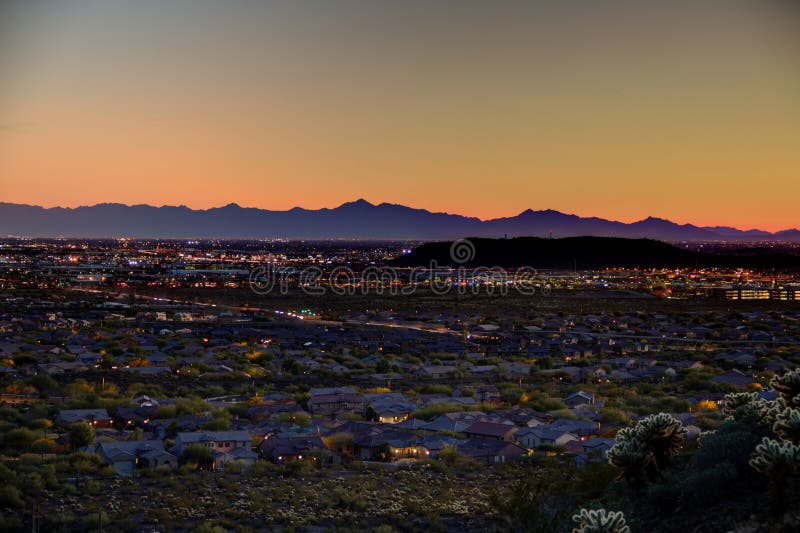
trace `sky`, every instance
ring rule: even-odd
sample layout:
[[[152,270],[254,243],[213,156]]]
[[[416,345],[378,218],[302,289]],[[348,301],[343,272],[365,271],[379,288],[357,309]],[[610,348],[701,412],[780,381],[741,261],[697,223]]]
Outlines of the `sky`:
[[[800,225],[800,3],[793,0],[635,2],[416,0],[397,2],[356,1],[154,0],[0,0],[0,201],[50,206],[75,206],[111,202],[206,208],[230,203],[270,209],[331,207],[359,198],[486,218],[514,215],[526,209],[551,209],[630,222],[652,215],[696,224],[779,230]]]

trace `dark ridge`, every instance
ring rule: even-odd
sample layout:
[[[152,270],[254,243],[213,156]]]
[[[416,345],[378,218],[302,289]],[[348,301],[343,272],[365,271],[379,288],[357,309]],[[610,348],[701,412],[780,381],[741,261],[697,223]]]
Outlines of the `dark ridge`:
[[[619,267],[624,268],[659,268],[704,267],[778,269],[800,269],[800,256],[772,252],[767,248],[746,248],[727,251],[723,254],[699,252],[680,248],[667,243],[649,239],[634,239],[599,237],[575,237],[559,239],[546,239],[534,237],[521,237],[508,239],[489,239],[479,238],[469,239],[469,244],[456,242],[455,246],[474,249],[474,258],[463,263],[455,262],[451,256],[452,241],[425,243],[413,250],[410,254],[399,257],[391,263],[396,266],[428,266],[433,262],[441,266],[490,267],[516,267],[527,266],[539,269],[558,270],[582,270]]]

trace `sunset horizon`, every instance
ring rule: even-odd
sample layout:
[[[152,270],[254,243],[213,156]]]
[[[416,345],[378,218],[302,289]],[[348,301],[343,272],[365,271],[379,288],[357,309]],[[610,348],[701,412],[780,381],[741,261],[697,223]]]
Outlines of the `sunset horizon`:
[[[719,2],[674,6],[621,2],[595,6],[465,2],[432,6],[418,0],[388,7],[354,0],[335,7],[321,3],[192,2],[115,4],[84,0],[43,5],[9,0],[0,6],[0,63],[6,82],[0,90],[0,201],[48,206],[78,206],[110,201],[127,204],[182,205],[200,208],[236,203],[270,209],[331,207],[359,197],[486,219],[513,215],[527,209],[550,209],[629,222],[654,216],[685,223],[780,230],[800,225],[795,202],[800,193],[800,70],[794,60],[799,43],[800,11],[787,2]]]
[[[332,210],[348,204],[364,201],[374,206],[390,205],[422,210],[437,214],[443,214],[473,218],[483,221],[488,221],[519,216],[527,211],[542,212],[553,211],[566,215],[584,218],[599,218],[613,222],[629,224],[650,219],[661,219],[681,225],[691,225],[699,227],[729,227],[744,231],[758,230],[772,233],[800,228],[800,222],[783,226],[778,225],[771,227],[766,225],[750,224],[735,221],[727,223],[714,219],[704,223],[696,219],[680,219],[665,213],[652,212],[639,217],[620,217],[613,214],[601,214],[597,212],[580,213],[567,208],[559,208],[544,206],[538,207],[525,207],[516,211],[512,210],[483,215],[459,211],[457,207],[450,209],[438,208],[412,204],[407,204],[389,200],[375,200],[363,197],[355,197],[350,199],[311,206],[307,205],[287,205],[275,207],[259,205],[252,205],[242,201],[231,201],[217,204],[199,205],[189,205],[181,203],[127,202],[110,200],[87,203],[78,203],[70,205],[58,204],[45,205],[27,202],[18,202],[3,200],[0,203],[31,206],[46,209],[73,209],[93,207],[100,205],[146,206],[155,208],[170,207],[182,207],[197,211],[204,211],[236,205],[240,208],[279,212],[287,212],[297,209],[312,211],[321,210]]]

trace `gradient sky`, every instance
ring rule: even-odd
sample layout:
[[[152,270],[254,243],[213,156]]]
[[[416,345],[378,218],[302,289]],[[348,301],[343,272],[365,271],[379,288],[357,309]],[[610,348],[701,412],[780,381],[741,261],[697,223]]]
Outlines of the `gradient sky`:
[[[48,0],[0,0],[0,201],[69,206],[109,202],[186,205],[199,209],[229,203],[273,209],[331,207],[359,197],[488,218],[513,215],[527,208],[551,209],[628,221],[651,215],[704,225],[720,224],[776,230],[800,225],[800,3],[793,0],[653,2],[356,1]]]

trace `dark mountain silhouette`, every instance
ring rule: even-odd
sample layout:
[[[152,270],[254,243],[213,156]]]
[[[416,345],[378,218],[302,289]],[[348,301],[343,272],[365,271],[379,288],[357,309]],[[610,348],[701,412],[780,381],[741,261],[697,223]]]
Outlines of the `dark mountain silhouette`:
[[[190,238],[279,238],[302,239],[400,239],[439,240],[452,239],[470,235],[478,237],[525,236],[554,237],[558,238],[584,235],[635,238],[651,238],[665,241],[738,240],[772,239],[777,240],[800,240],[800,231],[791,229],[773,234],[757,230],[743,231],[727,227],[707,228],[690,225],[680,225],[663,219],[649,218],[630,224],[593,217],[582,217],[551,210],[537,211],[527,210],[516,216],[482,221],[477,218],[445,213],[437,213],[389,203],[374,205],[362,199],[331,209],[310,210],[297,207],[283,212],[241,207],[235,204],[204,210],[194,210],[184,206],[170,206],[128,205],[109,203],[73,208],[46,208],[20,204],[0,203],[0,235],[40,237],[121,237]]]
[[[452,241],[424,243],[410,253],[399,257],[391,263],[395,266],[430,266],[434,261],[438,266],[491,267],[516,267],[527,266],[538,269],[559,270],[583,270],[614,267],[631,268],[729,267],[733,268],[790,269],[800,268],[800,256],[787,254],[773,253],[767,248],[747,248],[719,253],[707,253],[684,249],[667,243],[649,239],[632,239],[605,237],[573,237],[558,239],[546,239],[534,237],[521,237],[508,239],[470,238],[471,259],[462,263],[456,262],[451,255]],[[466,257],[455,254],[457,259]]]

